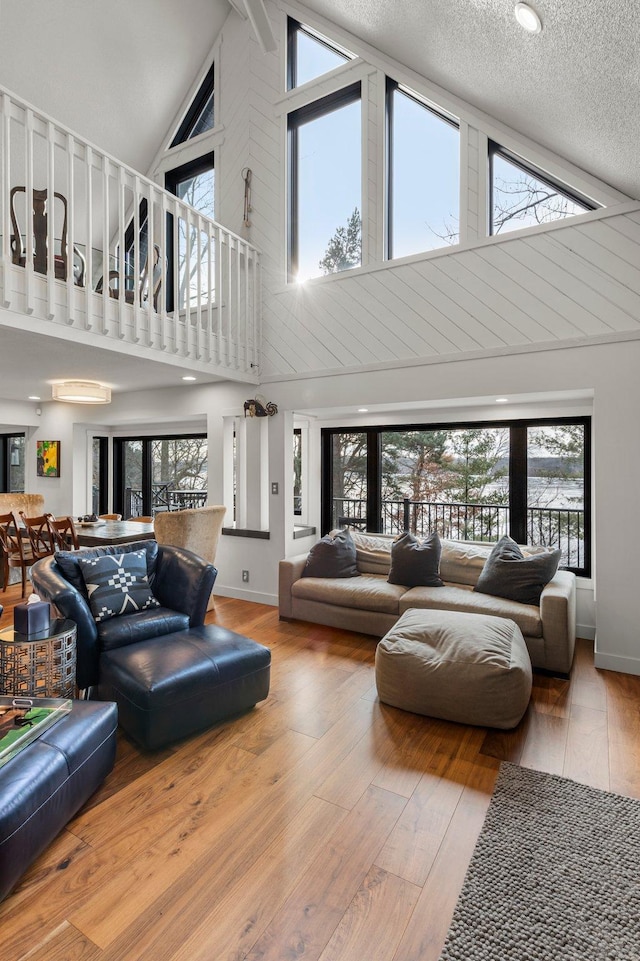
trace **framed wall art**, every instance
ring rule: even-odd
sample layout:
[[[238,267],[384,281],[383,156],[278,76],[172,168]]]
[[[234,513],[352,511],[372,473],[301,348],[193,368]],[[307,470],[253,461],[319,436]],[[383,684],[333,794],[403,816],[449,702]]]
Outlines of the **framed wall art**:
[[[60,477],[60,441],[41,440],[37,442],[36,452],[37,456],[37,477]]]

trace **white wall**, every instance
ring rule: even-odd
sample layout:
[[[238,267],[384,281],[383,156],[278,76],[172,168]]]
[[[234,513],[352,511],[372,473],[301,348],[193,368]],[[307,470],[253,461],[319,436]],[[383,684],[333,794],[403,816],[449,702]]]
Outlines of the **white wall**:
[[[429,357],[437,360],[517,350],[570,340],[576,343],[589,338],[611,339],[640,336],[640,205],[529,141],[331,25],[292,5],[268,3],[269,14],[281,40],[277,53],[262,55],[248,23],[229,16],[217,44],[220,91],[218,119],[224,130],[224,140],[216,132],[217,216],[222,222],[247,236],[262,252],[264,298],[261,382],[320,372],[402,365]],[[355,81],[362,82],[363,174],[363,268],[295,285],[286,280],[287,112]],[[385,73],[412,86],[415,91],[459,118],[461,137],[460,246],[418,255],[391,263],[384,261]],[[487,139],[495,139],[607,207],[567,221],[493,238],[487,238]],[[357,59],[291,92],[285,89],[285,25],[288,10],[359,55]],[[242,170],[253,169],[251,227],[242,226]]]
[[[640,522],[635,500],[640,454],[635,438],[639,407],[640,318],[640,216],[633,205],[582,217],[571,223],[450,253],[416,258],[381,268],[380,71],[385,69],[427,95],[431,89],[424,79],[404,74],[363,47],[370,68],[368,122],[370,158],[377,158],[366,199],[368,267],[347,276],[314,282],[302,291],[284,286],[285,184],[284,65],[277,55],[262,56],[247,24],[229,17],[219,41],[221,128],[215,132],[219,219],[261,247],[264,258],[265,314],[263,392],[281,411],[269,421],[269,481],[279,481],[281,494],[269,497],[269,541],[222,536],[218,557],[217,592],[276,603],[278,559],[307,550],[312,539],[294,541],[291,502],[291,429],[295,412],[310,415],[312,523],[319,523],[319,429],[340,413],[341,424],[358,423],[357,407],[372,407],[371,419],[423,414],[425,422],[451,416],[452,407],[486,417],[494,394],[516,397],[518,416],[543,408],[548,416],[593,408],[595,558],[593,583],[581,584],[578,618],[583,635],[593,632],[597,615],[597,664],[640,674],[640,637],[637,628],[637,550]],[[209,438],[209,502],[223,501],[223,415],[239,410],[256,389],[222,384],[118,395],[103,415],[111,433],[205,423]],[[43,491],[53,511],[85,511],[87,426],[95,421],[96,411],[44,404],[39,422],[28,404],[0,419],[10,425],[28,424],[33,436],[63,441],[61,481],[35,480],[35,445],[29,443],[27,488]],[[468,200],[462,211],[468,241],[482,234],[482,151],[488,135],[499,139],[589,192],[613,203],[625,200],[593,180],[443,93],[438,97],[431,97],[462,117],[470,165],[463,177]],[[246,166],[253,168],[252,228],[242,228],[242,170]],[[283,39],[284,8],[268,4]],[[250,570],[249,586],[241,583],[241,569]]]

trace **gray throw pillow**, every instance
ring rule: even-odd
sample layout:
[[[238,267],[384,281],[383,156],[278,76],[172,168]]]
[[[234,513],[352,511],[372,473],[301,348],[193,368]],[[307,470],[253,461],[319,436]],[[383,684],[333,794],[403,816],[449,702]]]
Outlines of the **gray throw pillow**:
[[[561,553],[559,549],[525,557],[516,542],[508,536],[504,536],[496,544],[486,562],[475,587],[474,591],[505,598],[527,604],[539,604],[542,590],[555,575],[561,558]]]
[[[144,550],[85,558],[79,557],[80,568],[85,582],[89,604],[95,621],[99,623],[110,618],[160,606],[150,589],[148,581],[146,555]]]
[[[358,572],[356,564],[356,547],[348,530],[344,530],[325,535],[312,547],[302,573],[302,577],[343,578],[357,576]]]
[[[439,569],[441,554],[441,543],[437,532],[431,532],[421,543],[411,532],[406,532],[393,542],[391,549],[391,565],[388,579],[389,583],[412,587],[420,586],[443,587],[444,583],[439,575]]]

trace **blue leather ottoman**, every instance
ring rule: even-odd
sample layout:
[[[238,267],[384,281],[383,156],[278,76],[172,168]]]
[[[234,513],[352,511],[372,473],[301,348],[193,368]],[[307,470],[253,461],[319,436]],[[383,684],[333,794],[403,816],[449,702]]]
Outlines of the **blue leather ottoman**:
[[[114,766],[116,746],[117,708],[114,703],[73,701],[72,711],[0,768],[0,900],[8,894],[31,863],[48,845],[98,787]]]
[[[269,690],[271,653],[269,649],[246,637],[215,625],[204,625],[170,633],[101,653],[97,695],[100,700],[117,701],[120,722],[124,730],[144,748],[154,750],[202,730],[221,720],[240,714],[266,698]]]

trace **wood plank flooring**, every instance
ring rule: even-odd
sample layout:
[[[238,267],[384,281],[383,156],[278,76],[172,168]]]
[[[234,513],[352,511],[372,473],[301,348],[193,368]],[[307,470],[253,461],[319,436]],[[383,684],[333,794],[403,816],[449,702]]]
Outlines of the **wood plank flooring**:
[[[374,638],[315,625],[279,622],[274,608],[219,597],[208,618],[270,646],[273,656],[271,693],[267,701],[243,716],[157,754],[144,753],[121,735],[115,771],[33,866],[0,908],[0,959],[8,961],[324,961],[437,961],[502,759],[640,798],[640,678],[594,670],[591,643],[579,640],[571,681],[535,675],[532,703],[520,726],[513,732],[487,731],[420,717],[379,704],[374,683]],[[6,609],[1,624],[9,624],[20,590],[12,587],[0,599]]]

